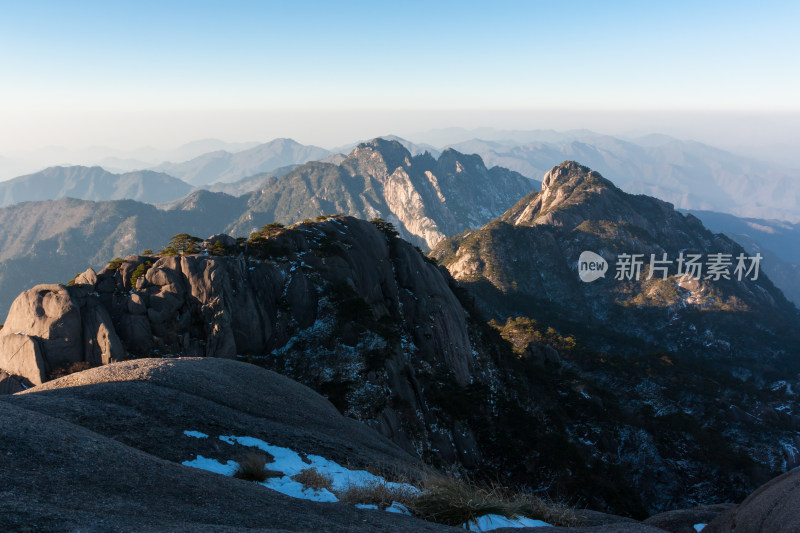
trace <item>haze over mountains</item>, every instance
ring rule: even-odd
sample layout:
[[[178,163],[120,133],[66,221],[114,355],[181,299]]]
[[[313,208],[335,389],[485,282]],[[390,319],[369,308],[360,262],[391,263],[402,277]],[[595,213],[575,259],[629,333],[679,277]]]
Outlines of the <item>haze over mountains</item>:
[[[235,143],[222,141],[218,139],[199,139],[171,149],[157,148],[149,146],[133,150],[122,150],[101,146],[95,146],[82,149],[70,149],[56,146],[52,146],[21,152],[0,154],[0,180],[6,179],[38,171],[49,166],[101,166],[111,172],[118,173],[147,169],[167,161],[186,161],[210,152],[222,150],[236,152],[251,148],[259,144],[258,142]]]
[[[95,201],[129,199],[150,203],[155,203],[169,201],[184,197],[192,190],[192,186],[167,174],[146,170],[115,174],[98,167],[70,166],[72,167],[51,167],[34,174],[0,182],[0,206],[8,206],[16,203],[56,199],[68,197]]]
[[[300,164],[325,158],[331,153],[319,147],[302,145],[290,139],[277,139],[236,153],[221,150],[207,153],[182,163],[163,163],[152,169],[172,175],[196,186],[219,182],[228,183],[290,165]]]
[[[542,175],[555,164],[564,160],[579,160],[602,174],[615,175],[617,185],[627,192],[651,195],[674,204],[677,208],[722,211],[741,216],[784,219],[794,221],[800,220],[800,172],[739,156],[699,143],[655,135],[627,140],[585,132],[562,134],[543,132],[540,140],[522,144],[515,140],[490,141],[478,139],[452,144],[456,150],[481,155],[488,165],[500,165],[519,172],[529,177]]]

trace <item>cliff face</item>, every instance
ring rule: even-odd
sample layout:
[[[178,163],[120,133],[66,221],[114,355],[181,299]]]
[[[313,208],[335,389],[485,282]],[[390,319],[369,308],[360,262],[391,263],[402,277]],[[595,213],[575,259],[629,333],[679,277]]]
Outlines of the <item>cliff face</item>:
[[[712,357],[790,357],[785,340],[792,337],[800,319],[796,309],[760,270],[755,280],[753,271],[739,279],[735,271],[739,254],[746,255],[745,268],[752,268],[752,262],[739,245],[722,235],[710,233],[696,217],[675,212],[671,204],[646,196],[627,194],[594,171],[570,161],[554,168],[545,175],[540,192],[531,193],[502,215],[479,230],[460,235],[440,244],[432,253],[456,279],[470,286],[491,316],[502,318],[521,314],[556,322],[570,322],[573,328],[594,328],[597,348],[633,346],[627,339],[617,343],[612,337],[617,334],[669,350],[685,350]],[[582,282],[578,273],[580,255],[586,250],[601,255],[609,267],[603,277],[591,282]],[[679,257],[697,255],[703,268],[698,280],[678,272]],[[722,254],[728,261],[727,274],[714,278],[708,268],[713,254]],[[624,258],[638,255],[639,275],[634,277],[632,268],[620,273]],[[667,271],[658,270],[659,262],[666,256]]]
[[[374,425],[412,452],[435,454],[445,462],[474,461],[478,455],[468,430],[456,435],[428,405],[424,385],[428,376],[444,377],[462,388],[480,377],[487,358],[476,351],[470,338],[469,318],[450,289],[448,277],[410,245],[366,222],[348,217],[337,217],[313,224],[302,224],[270,240],[271,256],[260,258],[195,255],[168,257],[131,256],[96,275],[90,270],[76,278],[73,286],[49,285],[36,287],[17,297],[0,336],[0,369],[20,377],[22,382],[40,383],[76,364],[94,366],[133,356],[199,356],[250,359],[291,376],[326,393],[343,412]]]
[[[319,162],[306,164],[277,179],[271,179],[251,198],[248,210],[227,230],[237,234],[247,234],[251,229],[273,221],[290,222],[324,213],[340,212],[368,219],[381,217],[394,223],[403,238],[423,247],[432,247],[447,236],[481,225],[501,214],[531,188],[533,182],[519,174],[500,167],[487,168],[479,156],[462,154],[449,148],[437,159],[426,153],[414,156],[399,142],[379,138],[359,145],[338,164]]]
[[[696,217],[676,212],[670,204],[646,196],[626,194],[597,173],[571,161],[553,168],[544,178],[541,192],[530,193],[502,216],[479,229],[442,242],[431,252],[469,292],[523,359],[548,358],[546,344],[556,347],[561,364],[577,380],[563,400],[570,408],[563,430],[583,453],[628,471],[637,494],[654,509],[678,508],[683,501],[708,502],[740,499],[770,476],[799,465],[797,433],[800,423],[797,389],[800,385],[800,321],[797,310],[761,271],[757,279],[735,276],[736,257],[745,251],[727,237],[709,232]],[[590,282],[580,281],[579,258],[585,250],[599,254],[609,267],[604,276]],[[708,255],[721,253],[731,258],[730,279],[708,277]],[[679,255],[699,254],[704,267],[699,280],[677,272]],[[623,255],[641,254],[643,262],[639,278],[616,277]],[[665,255],[673,261],[666,272],[656,271],[649,278],[651,254],[660,260]],[[583,402],[597,402],[594,418],[586,416],[592,408]]]

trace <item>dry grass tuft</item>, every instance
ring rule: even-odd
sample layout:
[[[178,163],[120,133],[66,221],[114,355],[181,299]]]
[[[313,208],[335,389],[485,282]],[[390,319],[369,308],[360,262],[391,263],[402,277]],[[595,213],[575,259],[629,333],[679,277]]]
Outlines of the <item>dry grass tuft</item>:
[[[282,477],[283,473],[278,471],[272,470],[266,468],[267,457],[260,453],[252,452],[243,456],[238,462],[237,467],[233,475],[237,478],[250,481],[262,482],[273,477]]]
[[[494,514],[510,517],[520,516],[518,512],[494,490],[481,488],[465,479],[437,476],[424,479],[422,491],[409,505],[409,509],[418,517],[430,521],[453,526],[460,526],[481,516],[489,514]]]
[[[544,500],[530,494],[519,493],[511,497],[512,501],[517,507],[521,514],[530,518],[539,519],[556,526],[563,527],[575,527],[584,525],[582,520],[573,507],[563,503]]]
[[[409,507],[417,496],[417,493],[407,488],[390,486],[387,481],[373,481],[360,485],[351,485],[345,490],[336,492],[336,495],[341,502],[351,505],[360,504],[371,504],[383,508],[390,506],[393,502],[397,502]]]
[[[305,489],[312,489],[318,491],[322,489],[332,490],[332,479],[327,475],[320,472],[315,468],[311,468],[305,469],[292,477],[292,479],[302,484]]]
[[[501,515],[510,518],[525,517],[542,520],[556,526],[569,526],[580,525],[580,520],[575,511],[566,505],[547,502],[529,494],[511,492],[499,487],[482,487],[466,478],[458,478],[439,476],[432,476],[423,480],[421,493],[406,505],[418,517],[426,520],[453,526],[461,526],[484,515],[491,514]]]

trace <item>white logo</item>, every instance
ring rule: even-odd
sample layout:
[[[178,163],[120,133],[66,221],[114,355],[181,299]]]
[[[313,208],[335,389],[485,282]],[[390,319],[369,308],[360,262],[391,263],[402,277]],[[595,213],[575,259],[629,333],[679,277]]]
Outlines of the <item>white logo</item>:
[[[592,282],[600,278],[604,278],[605,274],[608,269],[608,265],[606,261],[602,256],[590,251],[585,251],[580,254],[578,262],[578,271],[580,279],[584,282]]]

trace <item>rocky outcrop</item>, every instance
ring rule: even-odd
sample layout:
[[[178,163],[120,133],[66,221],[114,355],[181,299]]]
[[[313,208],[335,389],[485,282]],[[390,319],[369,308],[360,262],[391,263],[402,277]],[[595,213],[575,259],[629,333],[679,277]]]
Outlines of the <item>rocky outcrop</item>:
[[[704,533],[758,533],[762,532],[787,533],[800,531],[800,470],[795,469],[772,480],[759,488],[738,506],[720,516],[703,529]]]
[[[343,412],[374,425],[410,451],[434,453],[447,463],[475,461],[480,457],[470,428],[458,425],[429,406],[427,395],[434,376],[465,388],[490,364],[471,338],[470,319],[451,289],[449,277],[410,245],[394,236],[389,228],[348,217],[335,217],[286,229],[246,255],[130,256],[96,274],[91,270],[77,276],[73,286],[39,286],[22,294],[14,304],[1,337],[0,368],[39,385],[58,367],[78,363],[99,366],[125,357],[156,356],[195,356],[250,359],[324,391]],[[217,236],[208,241],[236,245],[228,238]]]
[[[11,487],[0,500],[0,531],[155,531],[159,532],[346,531],[361,532],[386,531],[410,533],[458,530],[401,515],[289,497],[255,483],[181,465],[200,456],[221,461],[238,460],[254,449],[219,438],[230,435],[252,437],[305,454],[315,454],[354,468],[377,466],[400,473],[417,468],[420,462],[362,424],[342,416],[329,402],[313,391],[285,377],[248,364],[218,359],[148,359],[113,364],[57,379],[22,394],[0,398],[0,447],[3,459],[0,484]]]
[[[8,317],[0,334],[0,369],[36,385],[46,381],[50,373],[73,364],[85,362],[95,366],[119,360],[124,356],[124,350],[112,324],[109,313],[89,291],[94,290],[94,286],[82,285],[71,287],[60,285],[39,285],[21,294],[13,303]],[[95,273],[90,270],[80,276],[81,281],[97,280]]]
[[[717,504],[700,506],[694,508],[669,511],[652,516],[645,520],[643,524],[659,528],[670,533],[697,533],[697,526],[704,524],[708,524],[725,512],[735,507],[735,504]]]

